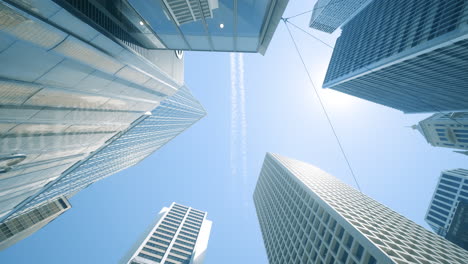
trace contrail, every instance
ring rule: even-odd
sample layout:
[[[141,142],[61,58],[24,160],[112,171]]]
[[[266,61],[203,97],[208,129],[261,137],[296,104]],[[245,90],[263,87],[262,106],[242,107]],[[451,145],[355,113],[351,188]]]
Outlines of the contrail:
[[[230,53],[230,59],[231,81],[231,122],[230,127],[231,125],[230,136],[230,161],[231,173],[234,178],[237,173],[236,156],[237,158],[237,150],[236,146],[238,133],[238,106],[237,83],[237,75],[236,58],[235,53]]]
[[[244,54],[240,53],[238,59],[239,88],[240,104],[240,112],[241,142],[241,146],[242,168],[243,183],[247,185],[247,131],[246,108],[246,98],[245,94],[244,75],[244,66],[243,55]]]
[[[230,148],[231,173],[233,177],[237,176],[241,174],[242,183],[247,185],[247,130],[246,107],[246,97],[244,81],[244,62],[242,54],[230,53],[231,79],[231,129]]]

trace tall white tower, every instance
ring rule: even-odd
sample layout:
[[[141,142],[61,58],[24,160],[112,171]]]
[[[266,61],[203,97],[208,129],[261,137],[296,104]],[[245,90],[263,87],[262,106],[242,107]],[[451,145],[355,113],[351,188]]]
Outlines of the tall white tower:
[[[281,263],[363,263],[367,264],[384,263],[444,263],[448,264],[465,263],[468,258],[468,252],[443,238],[429,231],[319,169],[306,163],[290,159],[274,154],[267,154],[254,194],[254,200],[265,246],[270,264]]]
[[[199,264],[203,263],[207,248],[212,224],[212,221],[206,219],[207,213],[179,204],[173,203],[169,208],[165,207],[160,211],[156,220],[144,234],[144,237],[137,241],[134,246],[124,258],[121,263],[126,264],[153,264],[157,263],[178,264],[182,263],[191,264]]]

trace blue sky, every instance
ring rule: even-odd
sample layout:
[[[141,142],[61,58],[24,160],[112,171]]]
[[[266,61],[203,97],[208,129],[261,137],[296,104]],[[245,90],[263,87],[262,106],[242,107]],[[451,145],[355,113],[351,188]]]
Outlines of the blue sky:
[[[193,52],[185,54],[185,73],[187,85],[206,108],[208,115],[188,130],[138,165],[94,184],[71,199],[72,209],[32,236],[0,253],[0,263],[116,263],[153,220],[161,208],[175,201],[208,212],[208,218],[214,222],[205,264],[227,263],[268,263],[252,200],[253,191],[266,152],[273,152],[313,164],[354,186],[353,180],[307,78],[284,25],[281,22],[265,56],[244,53],[244,74],[246,126],[247,173],[230,173],[233,166],[240,172],[243,165],[239,154],[231,163],[231,81],[230,54]],[[446,149],[431,147],[418,132],[407,128],[429,115],[405,115],[401,112],[329,90],[322,90],[321,86],[332,50],[314,39],[292,28],[313,79],[320,92],[364,193],[427,228],[423,218],[435,185],[441,171],[462,167],[467,164],[466,157]],[[284,15],[294,15],[313,8],[314,1],[293,0]],[[333,45],[337,34],[331,35],[310,30],[312,34]],[[290,21],[306,29],[311,14],[307,14]],[[241,144],[235,144],[234,153],[240,153]]]

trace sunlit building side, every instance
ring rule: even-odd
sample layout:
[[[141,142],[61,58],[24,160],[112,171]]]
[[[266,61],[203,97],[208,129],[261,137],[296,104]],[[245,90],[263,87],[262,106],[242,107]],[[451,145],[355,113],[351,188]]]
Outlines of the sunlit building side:
[[[160,211],[154,223],[145,231],[143,235],[134,245],[121,262],[121,264],[154,264],[158,263],[173,264],[178,264],[182,263],[191,264],[203,264],[205,257],[212,225],[212,221],[207,219],[207,213],[196,209],[175,203],[173,203],[169,208],[165,207]]]
[[[455,113],[437,113],[421,121],[416,125],[412,126],[412,128],[419,131],[423,135],[427,142],[433,146],[438,147],[450,148],[464,150],[468,150],[468,112],[457,112]],[[464,152],[460,153],[464,155]]]
[[[297,263],[352,263],[373,264],[402,263],[423,264],[430,263],[463,264],[468,258],[468,251],[427,230],[401,215],[358,191],[327,173],[307,163],[268,153],[266,157],[254,192],[254,201],[268,259],[270,264]]]
[[[9,213],[27,198],[35,195],[45,186],[58,179],[65,171],[86,158],[129,127],[132,123],[154,109],[167,97],[175,94],[183,84],[183,60],[173,51],[149,51],[142,48],[137,49],[99,31],[51,0],[0,1],[0,219]]]

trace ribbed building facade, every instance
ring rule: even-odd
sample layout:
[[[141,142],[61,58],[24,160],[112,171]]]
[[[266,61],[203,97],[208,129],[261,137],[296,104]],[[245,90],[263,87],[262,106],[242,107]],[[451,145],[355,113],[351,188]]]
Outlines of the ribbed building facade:
[[[297,263],[363,263],[367,264],[384,263],[443,263],[447,264],[466,263],[468,252],[454,244],[420,226],[312,165],[273,154],[267,154],[260,175],[254,194],[254,201],[268,258],[270,264]]]
[[[58,178],[17,206],[14,211],[9,214],[8,219],[33,209],[43,203],[63,196],[70,197],[95,182],[136,164],[163,146],[207,114],[202,106],[193,96],[187,88],[183,87],[174,95],[161,102],[160,106],[136,121],[126,130],[112,138],[102,147],[85,159],[75,164],[66,171]]]
[[[122,260],[121,264],[154,264],[158,263],[171,264],[202,264],[204,260],[208,244],[212,223],[207,217],[207,213],[196,209],[175,203],[173,203],[169,208],[165,207],[161,210],[156,220],[142,238],[134,244],[134,246]]]
[[[396,0],[392,1],[374,0],[350,20],[343,28],[341,36],[337,40],[324,82],[323,87],[329,88],[380,104],[400,110],[406,113],[464,111],[468,110],[468,76],[466,72],[468,65],[467,49],[468,45],[468,0]]]
[[[218,0],[200,0],[202,1],[188,0],[183,1],[177,0],[163,0],[166,6],[177,24],[178,25],[195,21],[209,19],[213,17],[213,10],[219,7]]]
[[[71,208],[71,206],[65,197],[62,197],[55,200],[49,201],[36,207],[35,209],[16,216],[0,224],[0,251],[12,245],[29,236]]]
[[[309,24],[311,28],[312,28],[328,33],[333,33],[337,29],[342,26],[351,19],[369,3],[373,0],[318,0],[314,6],[312,16]]]
[[[0,1],[0,219],[27,198],[35,195],[46,185],[56,180],[68,169],[102,147],[107,142],[127,129],[130,124],[154,109],[167,97],[175,94],[183,84],[183,61],[172,51],[149,51],[145,53],[143,48],[138,49],[99,31],[52,1],[13,1]]]
[[[460,223],[466,223],[468,220],[463,217],[467,215],[468,205],[468,170],[464,169],[455,169],[442,172],[435,190],[427,212],[425,218],[426,221],[436,233],[463,247],[468,251],[468,225],[463,224],[458,227],[456,227],[457,218],[460,218]],[[457,213],[462,215],[457,217]]]

